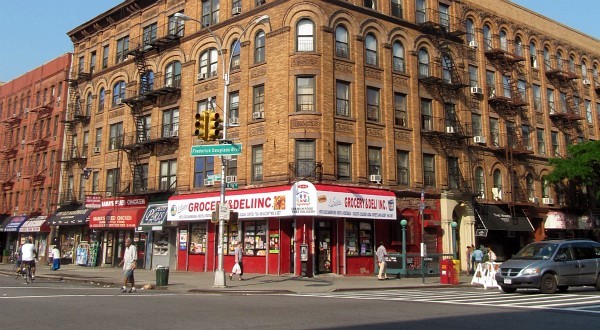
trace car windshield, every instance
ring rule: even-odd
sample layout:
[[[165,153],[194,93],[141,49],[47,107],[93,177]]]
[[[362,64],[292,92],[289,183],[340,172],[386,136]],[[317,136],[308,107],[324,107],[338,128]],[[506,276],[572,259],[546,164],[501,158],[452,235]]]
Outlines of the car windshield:
[[[541,260],[550,259],[556,250],[559,244],[551,243],[547,243],[539,242],[537,243],[532,243],[526,246],[522,249],[515,255],[513,259],[524,259]]]

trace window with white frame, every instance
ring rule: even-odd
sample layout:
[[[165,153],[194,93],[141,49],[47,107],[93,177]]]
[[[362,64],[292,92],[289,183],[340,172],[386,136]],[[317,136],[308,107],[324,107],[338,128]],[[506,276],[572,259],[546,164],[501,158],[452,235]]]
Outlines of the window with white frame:
[[[120,171],[119,167],[114,169],[109,169],[107,170],[106,179],[106,192],[112,196],[115,196],[119,190],[120,175]]]
[[[102,134],[103,130],[101,126],[100,128],[96,128],[94,146],[96,149],[97,147],[99,151],[100,150],[102,141]]]
[[[373,121],[378,122],[380,119],[380,106],[379,108],[380,100],[380,90],[376,88],[372,87],[367,87],[367,102],[366,106],[367,118],[368,121]]]
[[[171,190],[175,188],[177,180],[177,162],[176,158],[171,160],[161,161],[160,164],[160,190]]]
[[[263,145],[257,145],[252,147],[252,166],[251,170],[252,178],[252,182],[263,182]]]
[[[179,137],[179,108],[173,108],[163,111],[162,120],[162,136],[166,138],[173,137]]]
[[[263,30],[257,32],[255,36],[254,49],[254,63],[260,63],[264,62],[266,58],[265,39],[265,34]]]
[[[97,113],[102,113],[104,110],[106,94],[104,88],[101,88],[98,95],[98,104]]]
[[[213,25],[219,23],[219,18],[220,0],[202,0],[202,25],[207,26]]]
[[[543,129],[539,128],[537,128],[536,131],[537,142],[538,152],[540,155],[544,155],[546,154],[545,137],[545,133]]]
[[[199,80],[204,79],[212,78],[217,76],[218,57],[218,53],[216,48],[211,48],[201,53],[200,58],[199,74],[198,78]]]
[[[405,72],[405,52],[404,47],[400,42],[396,41],[393,45],[393,70],[397,72]]]
[[[557,111],[555,104],[554,97],[554,90],[550,89],[547,89],[547,105],[549,109],[549,113],[552,114],[556,113]]]
[[[482,167],[477,167],[475,170],[475,187],[476,193],[480,198],[484,198],[485,196],[485,183],[484,172]]]
[[[382,161],[381,157],[382,153],[382,149],[378,147],[368,147],[368,172],[369,176],[374,175],[382,175]]]
[[[438,7],[439,23],[442,28],[447,32],[449,32],[450,28],[450,6],[446,4],[442,3],[439,3]]]
[[[125,36],[117,40],[117,49],[115,61],[117,64],[122,62],[125,61],[126,57],[126,53],[128,52],[129,48],[129,36]]]
[[[296,140],[295,151],[295,159],[296,165],[295,170],[296,178],[305,178],[310,177],[315,175],[315,163],[316,151],[315,140]]]
[[[172,36],[177,35],[175,36],[183,37],[184,33],[185,21],[177,17],[173,14],[168,17],[168,34]]]
[[[551,191],[550,190],[550,184],[548,180],[544,177],[542,177],[542,197],[545,198],[550,198]]]
[[[231,70],[239,70],[240,68],[240,52],[241,44],[237,41],[239,40],[234,40],[231,45],[231,53],[232,51],[231,58]]]
[[[235,124],[237,124],[239,119],[239,91],[234,91],[229,94],[229,112],[228,116],[230,123]]]
[[[297,33],[296,37],[297,43],[296,48],[298,52],[310,52],[314,51],[314,25],[312,21],[308,19],[301,19],[297,25]]]
[[[181,63],[178,61],[174,61],[172,62],[171,62],[166,66],[164,82],[165,82],[165,87],[173,87],[177,88],[181,86]]]
[[[124,123],[121,122],[110,125],[109,135],[110,133],[109,140],[109,146],[108,150],[115,150],[121,147],[123,142],[123,124]]]
[[[126,90],[124,81],[117,81],[113,87],[112,96],[112,107],[116,107],[122,104],[121,100],[125,98],[125,92]]]
[[[255,119],[259,119],[264,118],[264,106],[265,94],[264,85],[253,86],[253,112],[255,116]]]
[[[430,76],[430,72],[429,65],[430,63],[428,51],[424,48],[420,48],[418,55],[418,67],[419,77],[428,77]]]
[[[196,188],[205,186],[205,184],[211,184],[207,180],[209,177],[214,175],[214,157],[195,157],[194,162],[194,187]]]
[[[502,182],[502,174],[500,170],[501,169],[495,169],[493,173],[493,187],[499,189],[500,192],[501,190],[503,185]]]
[[[367,65],[371,65],[376,66],[378,65],[377,44],[377,40],[373,34],[370,33],[366,35],[365,40],[365,61]]]
[[[84,115],[88,117],[91,116],[93,103],[93,97],[91,92],[89,92],[86,97],[85,111]]]
[[[394,93],[394,101],[395,125],[405,127],[407,127],[408,122],[407,117],[407,95],[400,93]]]
[[[593,123],[593,119],[591,101],[587,100],[586,100],[584,102],[585,107],[586,119],[589,124],[591,124]]]
[[[343,81],[336,80],[336,115],[340,116],[349,117],[350,115],[350,83]]]
[[[144,49],[150,48],[152,44],[156,41],[157,37],[157,31],[158,27],[157,23],[153,23],[143,28],[143,45]]]
[[[102,62],[102,69],[106,69],[108,67],[109,53],[109,45],[105,45],[104,47],[103,45],[103,50],[102,57],[103,55]]]
[[[529,50],[529,54],[530,64],[531,68],[537,69],[538,68],[537,57],[537,48],[535,43],[534,42],[530,42]]]
[[[199,114],[203,111],[214,111],[216,108],[216,97],[213,96],[206,99],[201,100],[197,102],[197,110]]]
[[[296,99],[297,97],[296,110],[298,112],[312,112],[316,111],[315,106],[315,79],[314,75],[309,77],[296,77]]]
[[[349,59],[349,35],[347,29],[342,25],[337,25],[335,35],[336,47],[335,51],[336,53],[336,57]]]

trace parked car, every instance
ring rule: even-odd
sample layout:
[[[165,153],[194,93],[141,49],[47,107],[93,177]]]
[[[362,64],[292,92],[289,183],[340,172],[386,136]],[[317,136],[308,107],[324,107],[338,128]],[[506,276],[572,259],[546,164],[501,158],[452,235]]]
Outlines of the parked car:
[[[600,243],[590,240],[574,239],[566,240],[552,240],[530,243],[522,249],[511,259],[501,264],[495,278],[504,293],[514,293],[519,288],[537,288],[543,293],[566,292],[569,286],[578,286],[591,285],[600,291]]]

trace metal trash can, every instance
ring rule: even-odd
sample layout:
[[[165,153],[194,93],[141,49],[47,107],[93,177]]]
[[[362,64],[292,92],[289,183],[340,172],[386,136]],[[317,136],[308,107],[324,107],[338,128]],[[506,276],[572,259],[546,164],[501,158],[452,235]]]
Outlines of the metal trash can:
[[[169,271],[169,267],[163,266],[157,266],[156,269],[156,285],[159,286],[166,286],[168,285]]]

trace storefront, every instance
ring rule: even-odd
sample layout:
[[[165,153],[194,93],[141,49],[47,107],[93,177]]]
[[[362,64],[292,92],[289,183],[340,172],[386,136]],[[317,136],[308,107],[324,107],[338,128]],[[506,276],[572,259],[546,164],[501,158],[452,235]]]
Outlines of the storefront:
[[[547,238],[552,239],[584,238],[593,238],[594,221],[592,215],[578,215],[570,214],[558,211],[549,211],[547,214],[544,224],[545,233]]]
[[[147,235],[146,248],[147,253],[145,263],[145,268],[150,269],[155,268],[160,265],[169,267],[175,269],[176,265],[176,240],[177,226],[171,222],[167,222],[168,203],[149,204],[135,232],[145,233]]]
[[[44,263],[46,262],[47,240],[50,228],[47,222],[47,216],[38,216],[25,221],[19,228],[19,240],[21,244],[25,242],[27,238],[31,238],[33,243],[38,251],[38,257],[40,262]]]
[[[476,222],[476,247],[483,245],[487,247],[491,247],[500,261],[509,259],[512,255],[517,253],[521,248],[533,240],[534,227],[522,211],[518,211],[522,214],[511,215],[506,210],[495,204],[483,204],[479,203],[475,204]]]
[[[4,233],[4,241],[3,246],[9,250],[13,253],[17,251],[21,244],[18,239],[18,233],[19,229],[23,223],[27,220],[28,216],[22,215],[24,216],[13,216],[6,219],[5,220],[0,227],[0,232]]]
[[[374,253],[377,236],[385,237],[390,220],[396,220],[395,193],[386,190],[327,185],[316,185],[302,181],[291,185],[254,189],[227,191],[226,198],[231,210],[238,212],[238,222],[228,223],[224,229],[224,268],[229,271],[234,263],[233,251],[238,242],[242,242],[245,255],[244,271],[251,273],[311,275],[322,273],[332,273],[349,275],[372,274],[374,270]],[[181,270],[202,271],[214,271],[217,259],[217,238],[218,226],[210,222],[211,214],[219,206],[219,192],[174,196],[169,199],[168,221],[179,221],[177,269]]]
[[[135,231],[146,209],[147,202],[145,197],[131,196],[133,197],[126,197],[106,198],[102,200],[102,207],[91,212],[90,217],[89,227],[91,231],[90,236],[91,244],[98,244],[100,253],[97,257],[97,264],[103,267],[116,267],[122,259],[125,247],[125,239],[131,238],[138,251],[138,265],[139,269],[144,267],[147,233],[136,233]]]
[[[75,262],[75,254],[77,246],[82,242],[90,242],[89,216],[93,209],[82,207],[69,209],[60,209],[49,218],[48,223],[55,231],[53,235],[52,242],[49,242],[49,246],[54,245],[58,246],[61,253],[61,264],[67,264]],[[94,246],[96,253],[99,246]],[[95,264],[92,261],[91,265]]]

